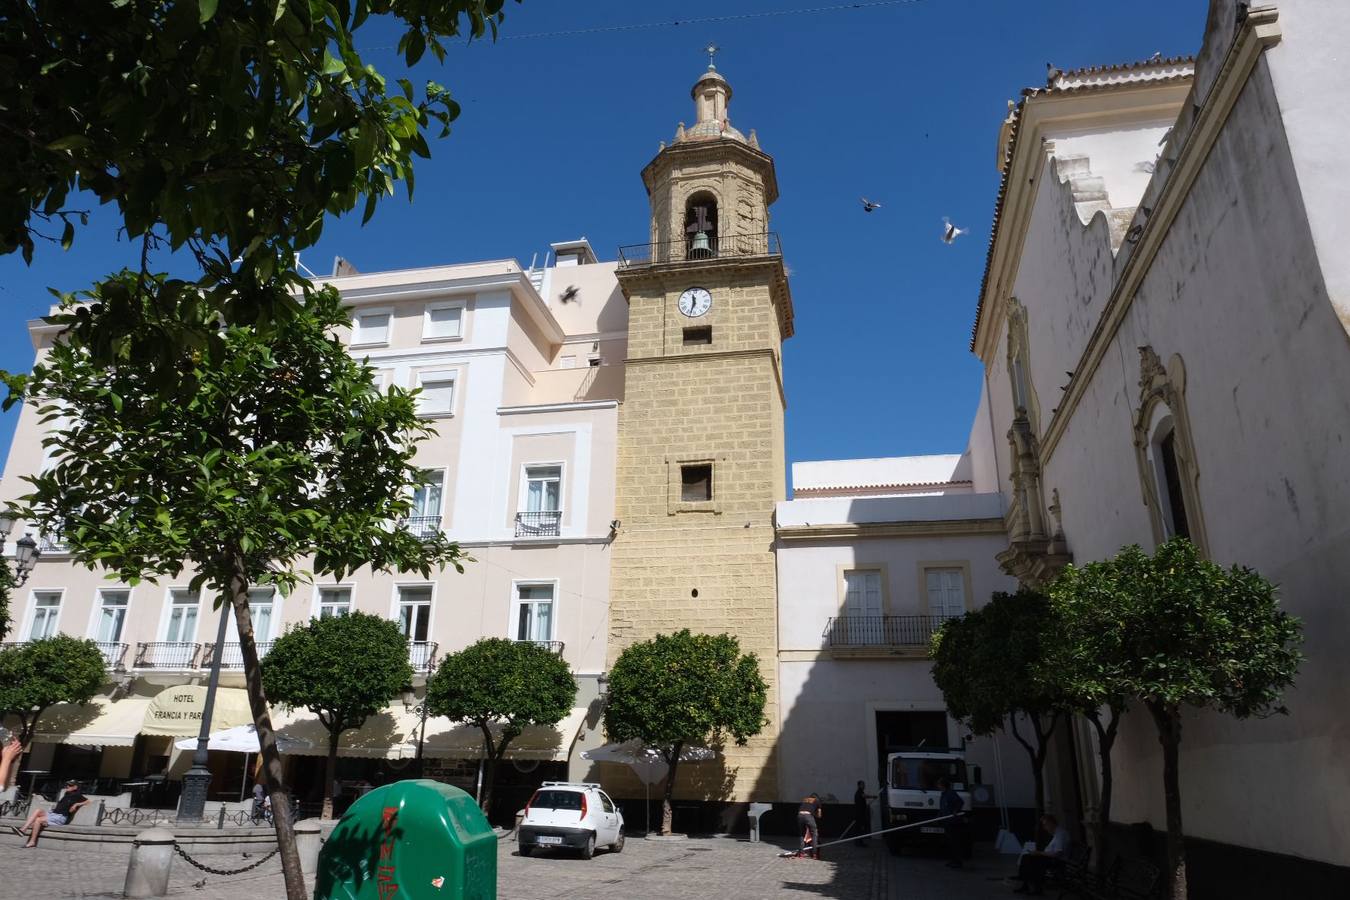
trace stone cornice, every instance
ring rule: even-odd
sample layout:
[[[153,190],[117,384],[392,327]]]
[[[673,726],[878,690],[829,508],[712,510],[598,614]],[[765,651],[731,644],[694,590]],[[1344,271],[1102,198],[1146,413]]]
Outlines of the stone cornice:
[[[951,536],[1002,535],[1006,533],[1004,521],[1000,518],[933,520],[921,520],[897,522],[830,524],[793,526],[781,526],[776,528],[777,537],[784,541],[803,541],[846,540],[868,538]]]

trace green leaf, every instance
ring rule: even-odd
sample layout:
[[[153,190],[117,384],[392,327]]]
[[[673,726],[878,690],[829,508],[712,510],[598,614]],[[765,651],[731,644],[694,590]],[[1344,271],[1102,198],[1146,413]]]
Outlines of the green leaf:
[[[219,4],[219,0],[198,0],[199,12],[199,23],[204,24],[212,19],[215,15]]]

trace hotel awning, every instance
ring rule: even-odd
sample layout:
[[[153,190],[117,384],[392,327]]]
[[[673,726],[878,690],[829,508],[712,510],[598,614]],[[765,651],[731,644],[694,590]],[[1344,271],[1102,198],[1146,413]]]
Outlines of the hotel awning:
[[[180,685],[165,688],[148,702],[139,731],[146,735],[165,735],[175,737],[195,737],[200,730],[207,689],[204,685]],[[218,688],[215,695],[210,730],[214,732],[241,725],[247,725],[253,722],[246,689],[237,688]]]
[[[415,734],[420,722],[417,716],[397,705],[368,718],[360,728],[346,730],[341,733],[338,752],[343,757],[383,758],[392,759],[409,758],[415,755],[415,748],[407,743]],[[327,756],[329,734],[315,713],[305,709],[285,710],[278,708],[273,712],[273,725],[278,734],[297,742],[297,746],[288,750],[288,755]]]
[[[569,758],[572,746],[588,713],[588,707],[575,708],[556,726],[529,726],[508,745],[505,757],[509,759],[565,761]],[[454,725],[445,719],[428,719],[424,750],[424,756],[431,758],[462,759],[476,759],[483,756],[483,735],[477,727]],[[411,746],[415,749],[417,736],[415,732],[411,735]],[[500,733],[500,727],[494,727],[494,740]]]
[[[111,746],[130,747],[141,730],[151,698],[141,697],[128,697],[115,701],[101,696],[82,705],[63,703],[52,706],[40,716],[33,740],[39,742],[91,746]]]

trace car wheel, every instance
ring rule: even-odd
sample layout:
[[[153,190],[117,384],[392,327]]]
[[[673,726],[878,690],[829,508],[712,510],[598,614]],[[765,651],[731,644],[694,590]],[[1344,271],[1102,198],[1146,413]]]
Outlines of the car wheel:
[[[615,843],[611,845],[610,850],[615,853],[619,853],[623,850],[625,842],[625,836],[620,832],[618,839]]]
[[[521,857],[529,857],[534,847],[529,845],[521,844],[518,849],[518,852]]]
[[[589,860],[593,858],[596,847],[596,841],[595,834],[591,833],[588,837],[586,843],[580,852],[583,859]]]

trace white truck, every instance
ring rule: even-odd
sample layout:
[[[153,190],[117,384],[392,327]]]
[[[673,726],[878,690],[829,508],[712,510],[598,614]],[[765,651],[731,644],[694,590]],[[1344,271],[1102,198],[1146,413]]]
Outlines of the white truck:
[[[916,826],[885,834],[887,846],[894,853],[898,853],[902,846],[944,840],[946,821],[926,826],[920,823],[940,817],[941,778],[947,778],[964,803],[963,812],[969,813],[973,807],[989,805],[992,801],[992,792],[989,786],[980,784],[980,768],[974,765],[968,773],[963,749],[955,748],[946,749],[917,747],[887,754],[885,786],[881,798],[882,828],[891,828],[906,825]]]

